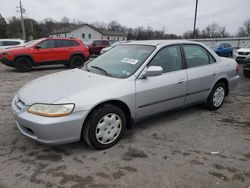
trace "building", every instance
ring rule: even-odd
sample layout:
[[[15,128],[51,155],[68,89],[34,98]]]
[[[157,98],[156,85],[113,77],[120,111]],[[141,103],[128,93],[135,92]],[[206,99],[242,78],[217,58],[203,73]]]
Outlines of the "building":
[[[86,24],[81,24],[83,25],[76,26],[72,26],[60,29],[51,34],[50,33],[50,37],[68,37],[79,38],[86,42],[94,40],[112,40],[116,41],[127,40],[127,34],[119,32],[114,31],[102,30],[96,28],[90,25]]]

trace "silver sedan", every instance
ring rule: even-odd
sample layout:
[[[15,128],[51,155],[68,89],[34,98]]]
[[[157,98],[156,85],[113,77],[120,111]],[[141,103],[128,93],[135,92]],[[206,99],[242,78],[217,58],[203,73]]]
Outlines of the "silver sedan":
[[[180,40],[157,40],[153,41],[136,41],[118,46],[95,59],[82,68],[65,71],[40,78],[29,83],[18,91],[12,102],[12,107],[16,124],[22,134],[37,141],[47,144],[59,144],[79,141],[82,137],[88,145],[97,149],[106,149],[116,144],[123,134],[126,128],[147,117],[176,108],[203,103],[208,110],[218,110],[222,105],[225,98],[237,84],[239,78],[238,73],[239,65],[232,59],[220,57],[207,47],[199,43]]]

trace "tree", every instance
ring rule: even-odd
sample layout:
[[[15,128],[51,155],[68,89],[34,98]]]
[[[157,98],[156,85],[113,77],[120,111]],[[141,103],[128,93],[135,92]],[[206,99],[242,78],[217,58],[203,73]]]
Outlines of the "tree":
[[[116,21],[112,21],[110,22],[109,22],[108,26],[108,30],[112,31],[116,31],[123,32],[126,30],[125,27],[120,24]]]
[[[0,13],[0,38],[6,38],[7,37],[6,32],[7,28],[7,24],[5,19]]]
[[[239,32],[238,32],[237,36],[244,37],[250,37],[250,18],[244,22],[243,26],[239,28]]]
[[[8,22],[6,33],[8,38],[21,38],[22,36],[21,27],[21,23],[20,19],[16,18],[17,17],[13,17],[9,19]]]
[[[187,32],[183,33],[182,37],[186,39],[190,39],[194,38],[193,33],[193,31],[189,30],[190,31],[185,31]],[[201,33],[199,29],[196,29],[195,32],[195,38],[201,38]]]
[[[41,38],[43,37],[43,33],[41,28],[38,22],[37,23],[34,19],[28,18],[27,17],[24,21],[26,30],[26,35],[28,40],[32,40],[34,39]]]
[[[107,24],[104,22],[102,22],[96,21],[91,24],[92,25],[97,28],[103,30],[107,30],[108,28]]]
[[[229,35],[226,31],[225,27],[219,26],[217,23],[213,22],[213,23],[209,25],[204,29],[202,31],[202,37],[205,38],[215,38],[228,37]]]
[[[51,18],[48,18],[44,19],[42,23],[40,24],[41,30],[42,28],[43,34],[44,36],[48,36],[49,34],[54,32],[57,28],[56,25],[56,21],[55,21]]]
[[[60,23],[60,27],[67,27],[71,25],[70,23],[70,19],[68,17],[64,16],[59,23]]]

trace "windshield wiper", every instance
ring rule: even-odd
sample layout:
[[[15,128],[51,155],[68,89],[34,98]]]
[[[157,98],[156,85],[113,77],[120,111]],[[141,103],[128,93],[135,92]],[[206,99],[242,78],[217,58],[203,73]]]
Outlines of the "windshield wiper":
[[[109,73],[104,69],[100,67],[96,66],[92,66],[90,67],[98,70],[102,72],[107,76],[111,76],[111,74]]]

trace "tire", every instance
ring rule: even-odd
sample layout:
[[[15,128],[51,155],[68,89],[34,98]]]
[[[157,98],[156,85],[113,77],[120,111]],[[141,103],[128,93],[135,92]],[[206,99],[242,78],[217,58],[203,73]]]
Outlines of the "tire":
[[[231,51],[228,56],[229,57],[233,57],[233,53]]]
[[[19,57],[21,58],[17,58],[15,61],[15,68],[20,72],[27,72],[31,71],[32,67],[32,62],[29,58],[23,57]]]
[[[74,55],[70,60],[70,67],[73,68],[77,68],[84,65],[84,58],[82,56],[78,55]]]
[[[124,133],[126,125],[126,118],[124,112],[118,107],[113,105],[107,104],[97,108],[92,112],[84,125],[82,133],[82,136],[87,144],[91,147],[100,150],[106,149],[111,147],[117,143]],[[115,123],[111,121],[116,121],[116,123]]]
[[[226,87],[224,83],[223,82],[220,82],[216,83],[209,96],[205,105],[207,109],[212,110],[210,111],[218,110],[223,104],[225,99],[226,93]],[[217,99],[216,97],[217,95]]]
[[[250,71],[249,70],[245,70],[243,66],[243,73],[246,78],[250,78]]]

